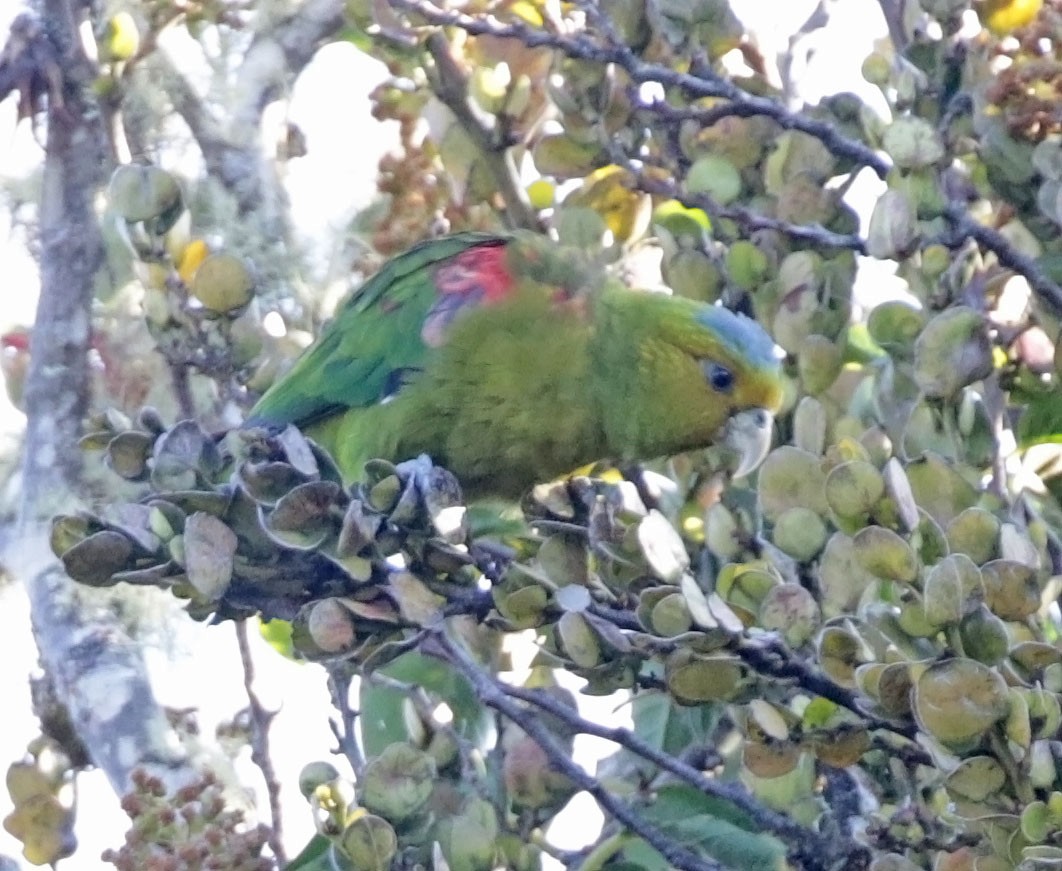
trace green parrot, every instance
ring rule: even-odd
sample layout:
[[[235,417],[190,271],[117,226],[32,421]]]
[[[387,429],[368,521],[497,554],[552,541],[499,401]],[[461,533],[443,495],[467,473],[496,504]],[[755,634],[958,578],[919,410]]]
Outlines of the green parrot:
[[[344,302],[318,339],[253,407],[247,426],[298,426],[333,454],[346,480],[357,480],[366,459],[381,458],[399,461],[424,453],[456,474],[468,496],[515,498],[536,482],[548,481],[597,460],[628,461],[651,459],[720,443],[734,452],[734,474],[744,474],[759,464],[769,447],[773,417],[782,400],[781,371],[772,340],[755,321],[721,308],[662,293],[632,291],[572,252],[534,234],[501,235],[467,232],[426,241],[391,260]]]

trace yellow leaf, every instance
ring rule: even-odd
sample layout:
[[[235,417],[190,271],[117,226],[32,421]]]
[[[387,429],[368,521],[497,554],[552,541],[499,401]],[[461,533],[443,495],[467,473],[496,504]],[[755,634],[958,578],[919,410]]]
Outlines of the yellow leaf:
[[[565,204],[571,206],[575,205],[591,208],[599,214],[615,237],[620,240],[626,240],[640,236],[647,228],[650,216],[651,202],[648,196],[629,187],[633,180],[629,172],[615,164],[598,168],[587,175],[581,187],[567,198]]]
[[[200,265],[210,253],[207,243],[201,239],[193,239],[184,249],[179,259],[178,270],[179,276],[185,284],[189,284],[192,280]]]
[[[70,855],[76,846],[71,833],[72,817],[70,810],[66,808],[52,795],[38,795],[24,803],[19,804],[14,811],[4,819],[4,828],[23,844],[23,854],[29,863],[36,865],[52,864]]]
[[[105,59],[120,61],[129,60],[137,54],[140,46],[140,34],[133,16],[127,12],[119,12],[110,19],[107,23],[102,49]]]
[[[982,24],[998,36],[1005,36],[1027,25],[1036,18],[1043,4],[1042,0],[985,0],[976,8]]]
[[[518,0],[509,8],[511,13],[533,27],[540,27],[545,23],[541,14],[535,3],[524,0]]]

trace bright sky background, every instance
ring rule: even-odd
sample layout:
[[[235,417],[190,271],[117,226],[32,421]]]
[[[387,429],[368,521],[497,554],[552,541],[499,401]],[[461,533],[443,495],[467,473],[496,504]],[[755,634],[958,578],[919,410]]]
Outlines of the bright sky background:
[[[304,238],[324,258],[335,234],[374,192],[376,160],[394,135],[371,118],[365,93],[383,76],[382,67],[345,44],[324,48],[298,82],[286,114],[305,131],[311,154],[291,163],[287,176],[295,225]],[[292,787],[285,797],[287,843],[292,856],[312,833],[308,812],[294,785],[303,763],[325,756],[334,743],[325,721],[329,709],[323,670],[311,665],[297,666],[267,651],[259,651],[257,688],[266,706],[280,709],[271,737],[280,781]],[[199,707],[203,733],[212,734],[214,723],[231,717],[245,702],[232,626],[208,627],[186,621],[175,623],[169,645],[145,650],[157,692],[164,704],[175,707]],[[37,729],[31,716],[27,676],[37,667],[26,598],[17,583],[0,588],[0,630],[5,656],[0,675],[0,698],[5,700],[4,730],[0,734],[0,769],[21,756]],[[802,80],[803,95],[811,102],[841,86],[884,104],[859,75],[860,64],[884,29],[875,0],[848,0],[836,4],[829,30],[821,35],[822,52],[813,57]],[[77,833],[81,846],[75,858],[60,865],[65,869],[95,868],[102,849],[120,845],[127,822],[102,775],[94,772],[79,778],[81,808]],[[5,277],[0,332],[33,321],[37,278],[20,235],[12,232],[7,211],[0,208],[0,257]],[[816,6],[815,0],[736,0],[733,7],[757,34],[767,56],[785,49],[788,38]],[[0,181],[20,177],[40,162],[41,152],[27,121],[15,128],[14,99],[0,103]],[[593,802],[583,795],[570,815],[574,823],[557,837],[562,846],[574,849],[592,837],[599,815]],[[21,418],[0,390],[0,440],[21,429]],[[862,283],[878,292],[895,284],[887,264],[875,264]],[[611,746],[580,737],[576,755],[589,766]],[[862,203],[872,202],[880,187],[866,172],[853,193]],[[594,701],[597,714],[615,723],[626,711],[615,712],[615,700]],[[20,845],[0,829],[0,854],[20,858]],[[0,33],[5,33],[18,8],[10,2],[0,4]],[[242,782],[258,783],[255,771],[245,759],[239,767]],[[11,810],[6,790],[0,788],[0,818]],[[342,93],[342,109],[337,109],[336,93]]]

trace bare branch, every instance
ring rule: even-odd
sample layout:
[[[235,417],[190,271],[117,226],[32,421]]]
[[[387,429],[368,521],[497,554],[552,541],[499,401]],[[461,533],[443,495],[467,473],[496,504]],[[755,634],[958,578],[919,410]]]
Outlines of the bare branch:
[[[894,51],[899,54],[905,51],[909,42],[903,24],[903,20],[908,0],[878,0],[885,20]]]
[[[330,721],[332,731],[338,742],[339,750],[347,759],[356,776],[360,776],[366,766],[366,760],[360,746],[356,733],[356,720],[359,713],[350,708],[350,695],[352,678],[348,666],[340,662],[331,662],[326,664],[328,672],[328,686],[333,706],[340,715],[341,722]]]
[[[1062,288],[1051,280],[1035,260],[1017,249],[1000,233],[991,227],[977,222],[961,203],[952,203],[947,212],[947,216],[958,237],[957,241],[967,238],[973,239],[981,246],[994,254],[1001,265],[1013,270],[1025,277],[1033,291],[1056,312],[1062,313]]]
[[[229,135],[242,146],[256,140],[262,113],[268,103],[289,91],[296,77],[312,59],[318,49],[344,25],[343,0],[309,0],[298,6],[293,13],[275,24],[257,31],[239,69],[235,91],[239,101],[233,106]]]
[[[462,645],[442,630],[431,633],[447,658],[471,683],[482,702],[517,724],[543,749],[553,766],[567,776],[581,789],[592,795],[605,811],[660,852],[673,867],[690,871],[724,871],[723,866],[713,860],[696,856],[645,820],[627,804],[618,800],[594,777],[588,774],[571,759],[568,752],[538,718],[527,716],[527,711],[511,699],[494,678],[480,667]]]
[[[637,84],[654,83],[679,89],[692,98],[721,98],[741,106],[745,114],[769,116],[787,129],[798,130],[818,138],[833,153],[870,168],[883,179],[890,169],[890,163],[868,146],[840,134],[833,126],[790,111],[776,101],[746,93],[731,82],[708,71],[701,70],[695,75],[644,61],[622,42],[612,41],[603,43],[586,34],[560,35],[518,24],[503,24],[489,16],[474,17],[463,13],[442,9],[424,0],[391,0],[392,5],[419,15],[432,24],[458,27],[473,35],[488,35],[519,40],[529,47],[550,47],[574,58],[606,64],[613,63],[623,68]]]
[[[279,866],[288,864],[283,845],[282,828],[282,816],[280,802],[280,785],[270,752],[269,729],[275,713],[269,711],[263,706],[254,689],[255,670],[248,641],[247,620],[239,620],[234,623],[242,667],[244,688],[247,695],[251,732],[250,739],[252,760],[262,773],[267,792],[270,817],[269,846]]]
[[[450,51],[448,41],[440,34],[432,34],[426,42],[427,48],[434,62],[435,81],[433,91],[455,116],[458,122],[476,146],[497,187],[510,227],[538,230],[539,222],[519,184],[515,169],[512,165],[508,153],[508,144],[496,129],[491,129],[469,101],[467,78],[458,66]]]
[[[204,101],[173,61],[158,49],[141,62],[155,68],[176,110],[187,125],[201,150],[210,174],[221,182],[235,197],[242,214],[266,212],[266,224],[275,226],[283,238],[287,233],[279,183],[268,170],[258,142],[262,113],[268,103],[289,90],[298,75],[312,59],[318,48],[344,25],[342,0],[310,0],[289,17],[256,33],[239,69],[237,82],[232,90],[239,98],[224,126],[209,114]]]

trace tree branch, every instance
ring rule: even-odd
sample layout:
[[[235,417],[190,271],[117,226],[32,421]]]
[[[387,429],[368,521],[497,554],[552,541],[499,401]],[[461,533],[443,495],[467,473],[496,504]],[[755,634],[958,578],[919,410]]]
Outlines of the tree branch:
[[[508,156],[508,143],[501,141],[497,131],[489,128],[469,101],[467,78],[458,66],[450,51],[448,42],[441,34],[435,33],[428,37],[426,47],[435,64],[434,93],[454,115],[461,127],[472,140],[496,184],[510,226],[514,228],[539,229],[539,222],[518,182],[515,170]]]
[[[878,0],[887,27],[894,51],[898,54],[902,54],[906,49],[909,42],[903,24],[903,16],[907,0]]]
[[[772,833],[798,851],[805,859],[804,868],[822,868],[839,867],[833,863],[862,851],[862,847],[854,843],[825,838],[761,804],[739,785],[712,778],[680,759],[658,750],[633,732],[621,727],[609,728],[589,721],[551,696],[538,690],[521,688],[495,681],[496,686],[507,695],[538,707],[560,720],[575,731],[611,741],[650,762],[704,793],[730,803],[748,815],[764,831]],[[814,856],[818,856],[814,864],[805,864]]]
[[[881,719],[866,711],[857,694],[837,684],[803,661],[790,655],[788,650],[779,642],[768,637],[753,639],[741,636],[727,647],[758,673],[781,680],[794,680],[801,688],[826,699],[858,715],[868,728],[886,730],[913,742],[918,734],[917,728],[911,722],[895,722]],[[931,764],[931,758],[920,750],[924,764]]]
[[[266,788],[270,815],[269,846],[279,866],[286,866],[287,860],[283,845],[280,797],[280,785],[270,752],[269,729],[275,714],[264,707],[254,689],[255,671],[248,638],[247,620],[239,620],[234,623],[242,667],[244,688],[247,695],[251,733],[250,738],[252,760],[262,773]]]
[[[210,175],[218,180],[235,198],[241,214],[265,215],[263,223],[284,238],[288,231],[280,184],[270,171],[258,142],[262,113],[269,102],[290,90],[294,81],[324,42],[344,25],[343,4],[340,0],[308,0],[291,15],[256,32],[240,66],[232,91],[236,99],[229,112],[229,120],[223,125],[208,113],[203,99],[173,61],[160,49],[143,59],[165,88],[175,109],[188,126],[202,153]]]
[[[998,231],[975,220],[961,203],[951,203],[946,214],[959,240],[970,238],[995,255],[1000,265],[1011,269],[1025,277],[1033,291],[1056,312],[1062,313],[1062,288],[1050,279],[1034,259],[1018,250]]]
[[[647,822],[627,804],[616,799],[600,782],[574,763],[567,751],[538,718],[527,716],[526,710],[511,700],[495,679],[481,668],[459,642],[454,640],[443,630],[433,630],[430,634],[439,644],[448,661],[468,679],[482,702],[518,725],[543,749],[553,766],[570,778],[579,788],[589,793],[606,812],[657,850],[673,867],[690,871],[724,871],[723,866],[713,860],[696,856],[673,839]]]
[[[827,249],[843,249],[865,254],[865,241],[857,234],[839,234],[817,224],[795,224],[776,218],[760,214],[750,209],[738,206],[722,206],[706,194],[687,192],[669,176],[645,172],[646,164],[633,160],[616,146],[609,149],[610,160],[628,170],[634,178],[634,186],[637,190],[677,200],[689,208],[700,208],[718,224],[720,218],[733,221],[749,233],[764,230],[776,231],[792,239]]]
[[[330,662],[325,664],[328,674],[328,687],[333,706],[340,716],[340,723],[330,719],[330,726],[338,744],[338,751],[346,757],[355,775],[360,777],[366,765],[366,761],[357,738],[356,722],[359,712],[351,710],[350,697],[352,677],[348,664],[340,662]]]
[[[294,81],[329,37],[337,33],[344,24],[344,5],[342,0],[307,0],[291,14],[256,31],[240,65],[233,89],[235,98],[227,131],[228,142],[242,150],[257,146],[262,113],[269,102],[289,93]]]
[[[81,459],[78,444],[89,395],[90,310],[96,275],[105,258],[93,202],[111,164],[99,109],[83,102],[95,73],[81,50],[75,18],[69,0],[43,0],[42,24],[60,59],[65,77],[64,101],[49,101],[47,139],[40,210],[41,246],[41,287],[24,398],[27,424],[17,538],[3,556],[24,581],[30,599],[33,627],[43,667],[49,672],[92,759],[105,773],[118,793],[129,791],[133,769],[144,766],[173,785],[189,782],[194,775],[151,691],[139,651],[109,613],[88,603],[49,550],[50,518],[62,507],[69,509],[81,487]]]
[[[777,101],[749,94],[725,79],[704,70],[695,75],[641,60],[628,46],[618,41],[599,42],[587,34],[559,35],[517,23],[505,25],[486,15],[476,17],[452,10],[445,10],[425,0],[389,0],[393,6],[419,15],[431,24],[458,27],[471,34],[517,39],[530,48],[543,47],[553,48],[573,58],[606,64],[613,63],[622,67],[637,84],[651,83],[679,89],[691,98],[722,98],[740,106],[746,114],[770,117],[787,129],[799,130],[817,138],[834,154],[870,168],[883,179],[891,168],[889,162],[868,146],[844,136],[828,124],[788,110]]]
[[[914,740],[917,730],[909,723],[885,720],[866,711],[857,694],[837,684],[808,664],[793,656],[783,644],[770,636],[751,638],[746,634],[733,636],[726,647],[760,675],[782,681],[794,682],[804,690],[827,699],[859,716],[868,728],[887,731],[910,741]],[[611,623],[621,630],[639,632],[643,630],[634,615],[627,611],[606,607],[596,603],[590,605],[588,612]],[[668,639],[659,639],[652,644],[653,652],[662,655],[671,654],[677,647]],[[931,764],[931,758],[923,751],[914,747],[912,751],[923,764]],[[666,688],[661,681],[654,679],[654,683],[645,682],[640,685]]]
[[[786,129],[801,131],[819,139],[833,154],[867,167],[884,179],[891,167],[888,160],[865,144],[841,135],[831,124],[790,111],[776,101],[752,95],[709,70],[698,69],[696,75],[642,60],[622,41],[609,35],[611,28],[601,25],[602,34],[559,34],[520,23],[503,23],[488,15],[474,16],[440,7],[426,0],[389,0],[394,7],[413,13],[433,25],[458,27],[470,34],[516,39],[527,46],[552,48],[573,58],[605,64],[610,62],[624,69],[636,84],[652,83],[679,90],[692,99],[715,98],[729,101],[724,106],[707,109],[680,109],[660,101],[644,104],[641,108],[659,115],[708,112],[708,118],[729,114],[744,116],[760,115],[771,118]],[[948,217],[957,232],[978,242],[982,247],[995,253],[1001,264],[1025,276],[1036,293],[1047,303],[1062,313],[1062,289],[1047,276],[1034,260],[1018,251],[998,232],[975,221],[957,204],[949,209]],[[725,211],[717,208],[714,213],[737,220],[748,229],[773,229],[814,244],[864,251],[864,242],[857,237],[835,234],[818,227],[800,227],[738,210]],[[687,205],[712,206],[675,192],[674,183],[641,177],[649,193],[673,193]],[[898,25],[896,4],[879,0],[891,33]],[[581,3],[590,21],[606,21],[594,4]]]

